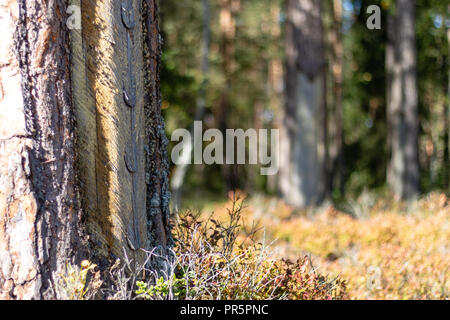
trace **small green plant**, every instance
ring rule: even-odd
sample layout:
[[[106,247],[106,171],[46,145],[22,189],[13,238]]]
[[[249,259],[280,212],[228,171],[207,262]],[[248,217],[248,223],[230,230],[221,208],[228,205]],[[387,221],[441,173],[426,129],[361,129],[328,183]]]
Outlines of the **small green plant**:
[[[149,299],[165,299],[169,297],[171,293],[177,298],[183,298],[186,293],[186,280],[182,278],[183,279],[178,279],[174,273],[170,278],[171,279],[165,280],[163,276],[157,279],[155,285],[149,285],[142,281],[138,281],[136,284],[139,289],[135,292],[138,298]]]

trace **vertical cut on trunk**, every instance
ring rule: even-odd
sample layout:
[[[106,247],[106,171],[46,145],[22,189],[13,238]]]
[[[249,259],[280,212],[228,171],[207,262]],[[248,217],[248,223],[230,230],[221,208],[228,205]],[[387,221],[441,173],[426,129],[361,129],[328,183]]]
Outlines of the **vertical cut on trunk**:
[[[104,258],[120,257],[124,252],[141,263],[145,257],[141,249],[161,248],[164,253],[170,241],[169,218],[169,205],[167,141],[164,122],[161,116],[161,102],[159,77],[161,64],[160,55],[161,51],[158,21],[158,9],[155,0],[91,0],[81,1],[77,0],[81,6],[82,18],[82,30],[72,30],[74,107],[77,124],[77,149],[80,155],[77,162],[81,189],[81,200],[86,213],[86,220],[92,252]]]

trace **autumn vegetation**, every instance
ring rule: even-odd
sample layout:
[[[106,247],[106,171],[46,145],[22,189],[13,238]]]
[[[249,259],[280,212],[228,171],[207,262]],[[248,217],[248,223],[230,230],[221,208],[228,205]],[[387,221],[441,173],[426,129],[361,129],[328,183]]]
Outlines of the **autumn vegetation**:
[[[435,193],[408,205],[375,198],[365,194],[365,199],[360,199],[360,207],[347,206],[346,211],[330,206],[311,212],[306,211],[300,212],[273,198],[231,199],[225,203],[207,203],[208,208],[214,208],[214,214],[186,211],[174,221],[173,235],[176,241],[172,256],[168,259],[166,272],[156,273],[141,266],[139,274],[131,273],[133,261],[128,261],[122,268],[118,262],[111,271],[115,284],[113,291],[103,291],[101,277],[95,266],[86,261],[80,268],[70,266],[68,274],[60,278],[74,290],[65,294],[72,299],[97,298],[101,292],[111,299],[163,299],[212,300],[216,299],[235,300],[243,299],[264,300],[293,299],[297,300],[386,299],[449,299],[450,290],[449,226],[450,216],[450,200],[445,195]],[[148,259],[152,259],[152,253],[148,253]],[[86,280],[88,272],[90,281]]]
[[[0,300],[323,300],[380,299],[449,300],[450,288],[450,4],[440,0],[88,0],[20,1],[0,3],[0,24],[5,35],[0,42]]]
[[[291,259],[307,255],[318,272],[331,278],[337,277],[346,283],[347,294],[346,298],[353,299],[448,299],[450,294],[450,257],[449,253],[450,237],[450,199],[443,194],[435,193],[423,197],[419,200],[411,203],[401,203],[365,193],[357,201],[337,206],[326,206],[313,210],[298,211],[274,198],[264,198],[258,197],[248,200],[248,205],[245,210],[244,219],[248,223],[256,220],[260,226],[264,226],[260,235],[273,242],[273,248],[276,256]],[[217,206],[215,212],[218,217],[226,217],[222,204]]]

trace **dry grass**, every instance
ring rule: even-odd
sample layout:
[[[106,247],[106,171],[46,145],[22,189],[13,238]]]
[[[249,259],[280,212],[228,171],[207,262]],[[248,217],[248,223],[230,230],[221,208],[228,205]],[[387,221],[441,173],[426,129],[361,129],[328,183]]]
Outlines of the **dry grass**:
[[[225,219],[217,220],[210,216],[202,218],[197,214],[187,212],[177,217],[173,232],[176,243],[172,257],[166,260],[168,268],[162,273],[150,272],[152,276],[145,282],[138,282],[137,298],[154,299],[182,299],[193,300],[234,299],[268,300],[281,299],[341,299],[346,297],[345,282],[339,278],[331,279],[316,271],[308,258],[302,256],[294,262],[274,257],[271,247],[264,241],[257,242],[254,237],[257,231],[254,227],[244,231],[242,224],[242,216],[244,209],[242,201],[232,200],[229,207],[225,209]]]
[[[342,212],[331,206],[320,210],[297,212],[288,206],[277,200],[260,197],[248,200],[248,207],[243,215],[246,221],[257,220],[261,226],[265,226],[266,236],[272,239],[277,239],[278,256],[294,259],[311,253],[313,263],[322,273],[340,276],[346,280],[350,299],[448,299],[450,295],[450,200],[443,194],[432,194],[416,202],[408,204],[379,200],[366,194],[347,206],[351,214]],[[225,219],[223,209],[231,204],[219,204],[215,210],[217,219]]]
[[[359,199],[345,206],[349,213],[345,213],[332,206],[314,210],[296,211],[275,198],[255,197],[246,201],[246,208],[241,200],[231,200],[226,203],[216,203],[213,215],[203,215],[187,212],[176,219],[173,231],[176,244],[170,257],[159,257],[153,252],[148,252],[148,261],[162,260],[164,267],[157,272],[149,270],[148,264],[135,268],[133,262],[126,258],[110,270],[107,282],[99,289],[101,281],[93,265],[85,263],[81,268],[70,267],[62,279],[63,295],[67,298],[82,299],[104,297],[123,300],[136,299],[265,299],[450,299],[450,200],[443,194],[433,194],[410,204],[381,200],[366,194]],[[92,272],[91,283],[87,279],[88,272]],[[258,229],[255,225],[264,226]]]
[[[289,260],[276,257],[271,248],[265,241],[255,241],[256,228],[245,230],[242,225],[242,216],[244,212],[242,201],[236,200],[230,202],[230,207],[225,210],[226,219],[216,220],[211,216],[202,219],[199,214],[187,212],[177,217],[174,222],[173,234],[176,244],[169,256],[160,256],[155,251],[147,253],[147,262],[136,268],[133,261],[124,254],[123,261],[119,261],[110,269],[100,289],[101,280],[97,276],[93,277],[96,282],[95,289],[87,279],[90,271],[95,276],[94,267],[70,268],[73,281],[66,282],[65,295],[68,299],[87,298],[104,298],[118,300],[146,299],[151,300],[212,300],[219,299],[226,300],[325,299],[342,299],[347,298],[345,281],[338,277],[332,279],[316,269],[310,259],[304,256],[300,257],[293,262]],[[151,264],[157,260],[161,268],[152,268]]]

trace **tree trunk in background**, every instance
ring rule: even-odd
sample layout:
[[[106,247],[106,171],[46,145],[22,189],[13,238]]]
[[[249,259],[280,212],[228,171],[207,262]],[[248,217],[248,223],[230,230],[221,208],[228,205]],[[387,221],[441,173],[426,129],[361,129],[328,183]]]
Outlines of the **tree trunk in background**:
[[[279,185],[282,196],[288,203],[297,207],[306,207],[316,205],[323,201],[326,196],[327,181],[326,166],[327,161],[326,132],[325,77],[325,63],[321,15],[321,2],[314,0],[288,0],[287,9],[286,48],[287,52],[286,69],[286,104],[284,110],[283,124],[280,134],[280,174]]]
[[[342,33],[342,0],[334,0],[331,6],[332,12],[332,25],[329,31],[331,50],[331,71],[333,82],[333,107],[330,106],[329,131],[330,144],[329,149],[330,162],[329,166],[330,174],[330,184],[329,189],[332,190],[337,186],[342,194],[344,192],[343,169],[343,73],[344,55]]]
[[[386,64],[388,79],[387,99],[388,103],[389,143],[391,151],[391,157],[388,170],[388,182],[395,195],[399,198],[406,199],[413,198],[419,194],[420,181],[418,147],[419,127],[417,73],[417,61],[415,27],[416,2],[409,0],[397,0],[395,14],[388,17],[388,44],[386,50]]]
[[[444,142],[444,164],[443,162],[444,170],[444,185],[450,192],[450,70],[448,70],[447,97],[447,101],[444,107],[444,121],[445,125]],[[447,27],[448,56],[448,65],[450,65],[450,27]],[[449,3],[447,12],[450,17],[450,5]]]
[[[0,73],[1,94],[0,99],[0,299],[52,299],[60,297],[57,291],[58,274],[63,272],[68,263],[78,264],[81,259],[92,259],[104,269],[125,251],[129,257],[139,261],[144,259],[138,248],[166,248],[170,241],[168,222],[168,166],[163,121],[160,114],[159,74],[160,54],[157,9],[154,0],[122,2],[110,0],[92,1],[22,1],[3,1],[0,7],[0,23],[5,34],[0,43],[1,60]],[[69,4],[81,6],[82,29],[69,31],[67,23]]]
[[[234,42],[236,31],[236,25],[235,16],[240,9],[240,0],[220,0],[220,29],[221,33],[220,48],[220,53],[222,61],[222,72],[225,82],[223,90],[219,99],[217,111],[215,113],[216,120],[219,128],[225,136],[225,132],[229,125],[229,116],[231,109],[229,97],[232,84],[232,75],[234,67]],[[234,165],[225,164],[222,165],[222,173],[228,190],[235,190],[238,186],[239,181],[237,172],[238,166]]]
[[[202,40],[203,44],[202,49],[202,74],[203,78],[199,98],[198,96],[196,109],[194,117],[194,121],[201,121],[204,115],[206,106],[206,97],[208,84],[209,64],[210,27],[210,9],[209,0],[202,0],[203,18],[203,29]],[[177,166],[171,180],[172,198],[173,209],[176,213],[180,209],[182,198],[182,190],[186,174],[189,167],[187,160],[186,162]],[[181,159],[189,158],[192,156],[192,152],[194,148],[194,141],[192,140],[186,142],[182,152]],[[193,136],[193,128],[190,129],[191,136]]]
[[[283,89],[284,85],[283,72],[283,62],[280,54],[275,54],[273,58],[269,61],[268,70],[269,104],[274,113],[273,126],[279,129],[282,125],[282,120],[280,116],[283,113],[281,109],[283,108]],[[271,31],[273,39],[276,39],[282,42],[282,30],[280,22],[280,16],[281,8],[277,2],[273,2],[271,6]],[[276,193],[278,188],[278,175],[269,175],[267,178],[267,190],[272,193]],[[273,157],[279,157],[279,154],[274,154]]]

